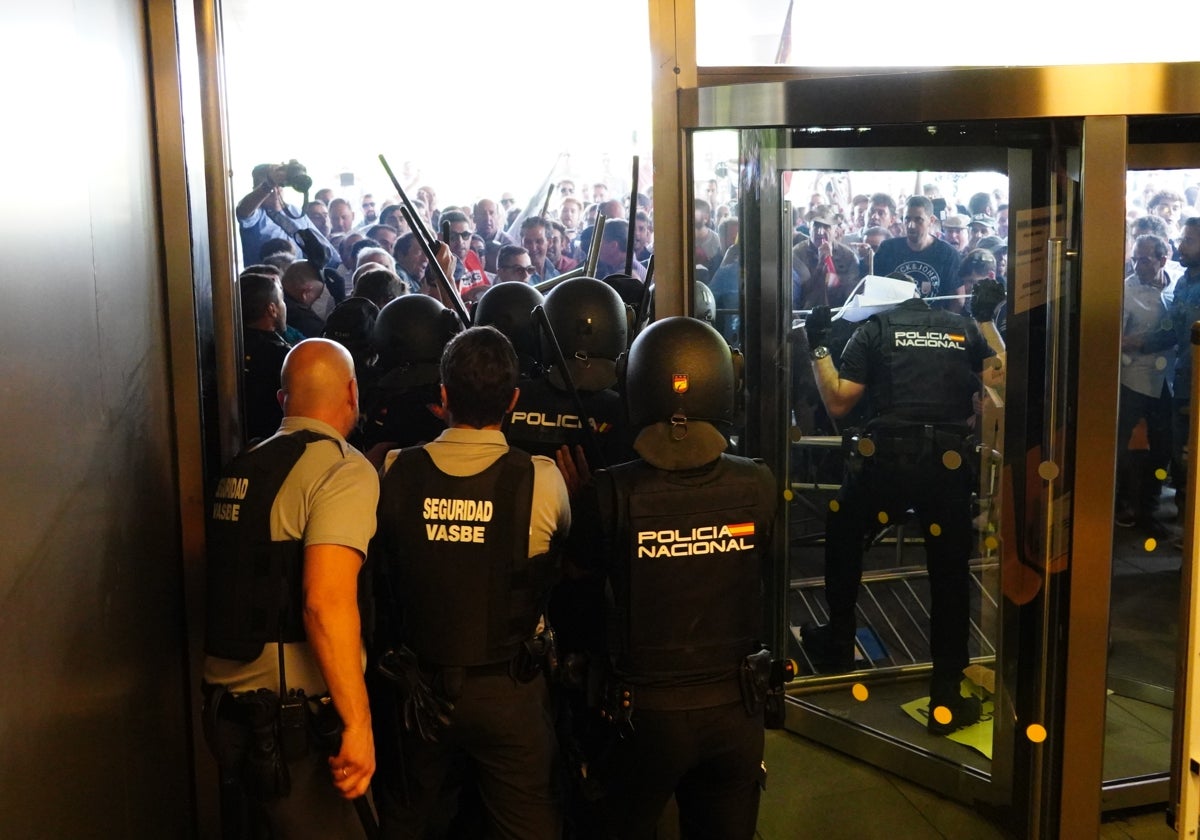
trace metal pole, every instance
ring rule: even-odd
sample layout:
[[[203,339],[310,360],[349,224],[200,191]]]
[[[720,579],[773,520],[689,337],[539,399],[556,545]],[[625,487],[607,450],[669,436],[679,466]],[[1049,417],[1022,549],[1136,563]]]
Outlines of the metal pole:
[[[633,155],[630,202],[629,211],[626,256],[624,273],[631,277],[634,255],[634,233],[636,221],[639,166],[639,156]]]

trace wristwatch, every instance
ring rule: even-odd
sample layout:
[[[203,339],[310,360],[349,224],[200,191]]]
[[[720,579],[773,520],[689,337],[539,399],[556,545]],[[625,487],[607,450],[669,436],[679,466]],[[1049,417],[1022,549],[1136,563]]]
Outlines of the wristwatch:
[[[811,349],[810,356],[811,360],[816,361],[828,357],[830,353],[829,348],[822,345],[816,347]]]

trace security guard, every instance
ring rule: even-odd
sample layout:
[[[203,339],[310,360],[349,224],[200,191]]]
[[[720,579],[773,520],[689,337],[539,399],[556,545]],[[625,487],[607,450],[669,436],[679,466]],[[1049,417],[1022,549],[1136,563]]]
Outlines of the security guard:
[[[378,478],[369,463],[344,440],[358,420],[357,391],[351,354],[333,341],[313,339],[299,343],[286,357],[282,374],[283,422],[276,434],[231,462],[217,486],[209,523],[204,732],[220,768],[223,837],[361,838],[364,830],[348,800],[365,794],[375,766],[371,721],[364,682],[360,610],[356,601],[358,577],[375,524],[373,511],[378,495]]]
[[[447,342],[463,328],[457,315],[432,297],[422,294],[408,294],[392,300],[381,309],[374,326],[372,341],[377,357],[376,366],[379,372],[373,388],[364,398],[366,419],[363,432],[364,450],[369,450],[384,442],[393,447],[413,445],[433,440],[445,427],[445,421],[439,416],[438,363]]]
[[[578,405],[555,358],[548,336],[542,334],[541,355],[548,365],[547,374],[525,387],[505,426],[506,437],[527,452],[555,457],[565,445],[572,450],[581,445],[592,468],[632,458],[621,399],[616,390],[616,359],[627,347],[628,322],[625,305],[614,288],[595,278],[577,276],[558,285],[546,296],[544,310],[566,361],[569,375],[587,416],[581,421]]]
[[[664,806],[674,793],[679,807],[682,837],[753,838],[761,785],[764,719],[752,687],[739,681],[749,655],[761,651],[761,580],[777,505],[775,479],[762,462],[725,454],[727,442],[717,426],[729,427],[734,413],[735,377],[730,347],[710,325],[694,319],[674,316],[651,324],[629,348],[626,382],[631,425],[639,430],[634,445],[640,458],[597,473],[592,490],[580,500],[590,514],[575,517],[581,532],[570,541],[608,581],[613,601],[607,648],[611,665],[605,713],[624,735],[595,769],[606,792],[601,804],[608,837],[651,837]]]
[[[960,695],[962,671],[968,663],[969,595],[969,558],[972,536],[970,506],[973,478],[968,423],[986,359],[994,355],[973,320],[960,314],[934,309],[920,299],[911,299],[869,317],[854,333],[842,353],[840,372],[829,359],[830,308],[818,306],[807,319],[806,330],[815,378],[827,412],[834,418],[844,416],[868,393],[872,412],[856,450],[851,453],[841,491],[827,518],[825,591],[830,617],[829,625],[802,627],[804,650],[819,670],[850,671],[854,662],[855,608],[862,571],[864,535],[912,508],[919,517],[924,535],[931,592],[930,641],[933,666],[928,731],[944,735],[977,721],[981,712],[978,698]],[[989,366],[989,378],[999,373]]]
[[[379,534],[372,548],[383,574],[376,588],[377,610],[390,626],[392,651],[381,658],[381,669],[398,684],[385,699],[393,712],[378,721],[380,767],[375,792],[383,838],[421,838],[452,763],[465,758],[472,764],[493,837],[542,839],[558,837],[562,827],[561,801],[555,786],[557,751],[546,681],[537,664],[535,641],[546,592],[559,573],[558,549],[570,526],[570,506],[562,478],[553,461],[509,448],[500,424],[517,399],[517,358],[508,340],[493,327],[472,327],[448,343],[441,362],[441,397],[450,427],[427,445],[390,453],[378,510]]]

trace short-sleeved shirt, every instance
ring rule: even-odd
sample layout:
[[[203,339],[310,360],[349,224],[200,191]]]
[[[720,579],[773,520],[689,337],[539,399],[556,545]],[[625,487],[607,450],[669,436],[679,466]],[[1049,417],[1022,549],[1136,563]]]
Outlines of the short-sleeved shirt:
[[[895,272],[910,275],[918,285],[922,297],[931,297],[953,292],[960,284],[957,279],[960,255],[952,246],[943,240],[935,239],[924,250],[916,251],[911,249],[906,238],[899,237],[882,241],[874,257],[873,270],[876,276],[887,276]]]
[[[308,417],[284,417],[277,435],[309,430],[328,436],[331,440],[319,440],[309,444],[283,483],[271,507],[271,540],[299,540],[306,546],[327,544],[347,546],[364,557],[376,526],[375,514],[379,493],[378,474],[364,456],[348,444],[334,428],[323,422]],[[279,690],[278,644],[268,642],[259,658],[247,663],[206,656],[204,678],[208,683],[221,684],[236,692],[265,688]],[[288,689],[303,689],[310,697],[327,691],[315,657],[307,641],[284,644],[286,680]]]
[[[544,456],[531,456],[534,473],[533,495],[530,516],[528,553],[531,558],[547,552],[555,536],[565,536],[571,525],[570,504],[565,484],[555,462]],[[463,428],[448,428],[424,447],[438,469],[451,476],[472,476],[484,471],[509,450],[509,444],[501,431]],[[390,469],[399,451],[394,449],[385,459],[384,472]]]

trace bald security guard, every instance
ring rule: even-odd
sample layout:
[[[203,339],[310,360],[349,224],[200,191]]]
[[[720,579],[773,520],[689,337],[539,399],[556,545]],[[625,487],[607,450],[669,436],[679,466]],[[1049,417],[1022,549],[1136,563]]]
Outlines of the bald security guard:
[[[365,794],[376,765],[365,679],[357,580],[375,524],[378,479],[369,462],[344,439],[358,421],[358,393],[352,357],[340,344],[324,339],[309,339],[292,348],[284,362],[279,398],[285,415],[277,433],[232,461],[218,484],[210,520],[205,658],[206,733],[221,770],[222,818],[226,837],[362,838],[363,828],[350,801]]]

